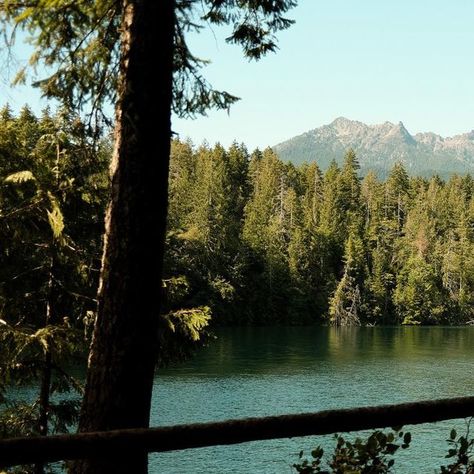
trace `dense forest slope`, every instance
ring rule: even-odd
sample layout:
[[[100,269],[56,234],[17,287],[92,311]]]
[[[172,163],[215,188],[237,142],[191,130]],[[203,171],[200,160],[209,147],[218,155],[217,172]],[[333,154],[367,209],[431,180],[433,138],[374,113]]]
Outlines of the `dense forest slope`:
[[[297,166],[280,160],[271,149],[249,155],[244,145],[233,144],[230,148],[203,146],[196,148],[189,142],[174,141],[172,148],[167,271],[171,274],[184,275],[188,284],[189,306],[210,304],[215,322],[246,324],[283,322],[297,324],[307,322],[326,321],[336,325],[365,324],[456,324],[474,320],[474,182],[470,175],[452,177],[446,182],[437,177],[430,178],[410,177],[402,163],[396,163],[383,181],[370,171],[361,181],[358,159],[352,150],[342,156],[342,167],[333,162],[323,174],[316,162]]]
[[[322,322],[338,325],[379,324],[459,324],[474,320],[474,182],[470,175],[454,175],[445,181],[438,177],[410,177],[402,163],[395,163],[384,180],[369,171],[362,180],[357,155],[350,150],[342,156],[342,166],[333,161],[324,173],[316,162],[296,166],[281,160],[271,149],[249,153],[244,145],[235,143],[226,149],[218,144],[213,147],[175,140],[172,144],[166,262],[165,261],[166,315],[179,315],[172,326],[183,320],[202,326],[211,312],[214,324],[298,324]],[[85,316],[93,314],[100,256],[103,215],[109,188],[107,168],[111,147],[107,139],[90,149],[79,121],[61,113],[52,115],[46,110],[38,119],[26,107],[16,118],[7,107],[0,110],[0,289],[1,319],[16,324],[19,320],[40,328],[54,307],[57,322],[66,319],[81,328]]]
[[[386,177],[392,166],[397,162],[402,162],[409,175],[430,176],[437,174],[445,178],[455,173],[464,174],[474,172],[474,131],[448,138],[444,138],[433,133],[419,133],[412,136],[401,122],[395,124],[388,122],[373,126],[341,117],[331,123],[307,132],[276,145],[272,148],[283,161],[290,161],[295,164],[316,161],[322,170],[326,170],[333,159],[341,165],[344,154],[350,147],[356,152],[361,166],[362,175],[373,169],[380,178]]]

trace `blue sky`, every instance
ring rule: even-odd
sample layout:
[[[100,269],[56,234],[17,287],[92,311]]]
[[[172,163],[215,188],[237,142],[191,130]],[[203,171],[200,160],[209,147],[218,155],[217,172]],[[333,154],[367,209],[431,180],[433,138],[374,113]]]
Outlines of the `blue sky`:
[[[210,112],[208,116],[190,120],[173,119],[173,128],[183,138],[189,136],[198,144],[205,139],[211,143],[219,141],[227,146],[234,139],[245,142],[250,148],[271,145],[331,121],[340,115],[370,123],[403,121],[410,132],[431,131],[447,136],[474,129],[474,2],[470,0],[360,0],[300,0],[298,7],[288,15],[297,21],[291,29],[279,35],[279,51],[256,63],[244,60],[239,48],[225,44],[226,31],[207,29],[190,39],[190,44],[198,56],[211,59],[212,63],[203,72],[216,88],[224,89],[242,98],[230,111]],[[15,109],[24,102],[31,102],[36,110],[39,106],[37,96],[27,88],[11,91],[2,79],[0,86],[0,102],[10,101]]]

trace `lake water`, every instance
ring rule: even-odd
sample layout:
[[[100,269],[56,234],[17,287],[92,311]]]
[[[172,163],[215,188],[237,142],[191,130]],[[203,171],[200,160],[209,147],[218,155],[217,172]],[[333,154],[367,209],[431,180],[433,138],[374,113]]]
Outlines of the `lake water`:
[[[412,401],[437,398],[474,395],[474,328],[405,327],[383,328],[359,328],[291,327],[287,328],[236,328],[217,331],[217,339],[188,362],[160,371],[155,380],[153,407],[151,424],[155,426],[314,411],[329,409]],[[302,449],[308,452],[318,444],[325,448],[328,456],[334,443],[331,435],[255,442],[231,446],[214,447],[150,455],[150,472],[171,474],[198,473],[240,473],[294,473],[291,464],[297,461],[297,453]],[[432,473],[444,463],[447,446],[446,439],[452,426],[462,433],[466,431],[466,420],[452,420],[441,423],[406,427],[413,435],[411,448],[396,455],[395,473]]]

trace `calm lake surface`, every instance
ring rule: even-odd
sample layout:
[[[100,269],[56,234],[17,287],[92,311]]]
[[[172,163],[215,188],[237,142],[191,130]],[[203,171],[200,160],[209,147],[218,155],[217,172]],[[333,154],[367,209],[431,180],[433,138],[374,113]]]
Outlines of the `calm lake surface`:
[[[318,410],[421,400],[435,398],[474,395],[474,328],[405,327],[383,328],[359,328],[292,327],[288,328],[235,328],[216,331],[217,339],[190,361],[160,371],[155,380],[151,425],[165,425],[314,411]],[[301,449],[308,453],[318,444],[324,447],[328,456],[334,443],[331,436],[301,438],[253,442],[234,446],[206,448],[150,455],[150,469],[152,473],[180,474],[189,473],[295,473],[291,467]],[[396,456],[395,473],[434,473],[444,463],[447,446],[446,439],[452,426],[462,433],[466,432],[466,422],[460,419],[434,424],[406,427],[413,435],[412,446]],[[347,438],[355,438],[356,434],[348,434]]]

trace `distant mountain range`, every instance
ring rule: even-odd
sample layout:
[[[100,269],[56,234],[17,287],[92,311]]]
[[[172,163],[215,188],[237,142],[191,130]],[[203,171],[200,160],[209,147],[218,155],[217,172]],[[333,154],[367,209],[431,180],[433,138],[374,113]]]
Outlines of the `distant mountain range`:
[[[371,125],[341,117],[331,123],[307,132],[272,147],[282,160],[296,163],[316,161],[324,171],[333,159],[338,163],[342,163],[345,152],[350,148],[354,149],[360,162],[362,175],[372,169],[381,177],[385,177],[395,162],[402,162],[411,175],[429,176],[436,174],[446,177],[455,173],[461,174],[474,173],[474,130],[468,133],[445,138],[430,132],[411,135],[401,122],[395,124],[388,122],[377,125]]]

